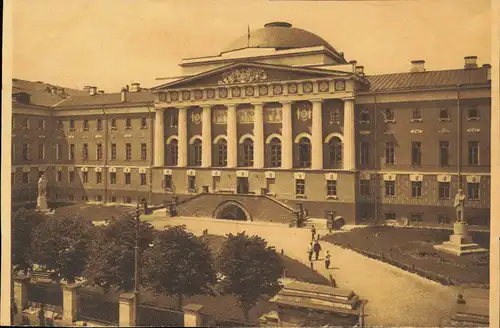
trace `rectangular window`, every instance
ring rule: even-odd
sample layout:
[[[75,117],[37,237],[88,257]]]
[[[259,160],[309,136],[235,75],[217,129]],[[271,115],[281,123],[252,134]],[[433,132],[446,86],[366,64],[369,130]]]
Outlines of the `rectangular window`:
[[[62,131],[64,127],[63,121],[62,120],[58,120],[57,123],[57,129],[58,131]]]
[[[96,159],[98,160],[102,160],[103,154],[103,149],[102,144],[98,143],[100,144],[97,144],[96,155]]]
[[[421,213],[410,213],[410,222],[422,222],[423,220],[423,214]]]
[[[450,220],[448,216],[443,214],[440,214],[437,216],[437,220],[438,224],[449,224],[450,222]]]
[[[335,180],[327,180],[327,196],[337,196],[337,181]]]
[[[390,197],[395,197],[395,189],[396,189],[395,185],[395,181],[385,181],[385,196]]]
[[[442,199],[450,199],[450,183],[448,182],[439,182],[439,198]]]
[[[422,195],[422,182],[420,181],[412,181],[411,183],[412,197],[415,198],[420,198]]]
[[[127,129],[127,130],[132,128],[132,122],[131,118],[126,118],[125,121],[125,129]]]
[[[178,125],[178,116],[176,112],[172,112],[174,113],[171,113],[170,118],[170,127],[177,127]]]
[[[70,144],[69,151],[69,158],[70,160],[74,160],[75,156],[75,146],[74,144]]]
[[[88,120],[84,120],[83,123],[83,131],[89,131],[89,122]]]
[[[475,107],[471,108],[469,108],[467,114],[468,112],[468,117],[467,115],[468,120],[478,120],[480,119],[479,110]]]
[[[145,117],[141,117],[140,124],[140,128],[143,129],[147,129],[147,118]]]
[[[57,182],[61,182],[62,180],[62,171],[57,171]]]
[[[385,119],[386,124],[388,122],[393,122],[395,121],[394,116],[394,111],[391,109],[386,109],[384,113]]]
[[[130,183],[131,185],[131,173],[126,173],[124,174],[125,180],[125,184],[129,185]]]
[[[45,130],[45,120],[41,119],[39,120],[38,121],[38,130]]]
[[[450,144],[450,142],[448,141],[441,141],[439,142],[440,152],[439,154],[440,158],[440,165],[443,166],[448,166],[449,164]]]
[[[394,212],[385,212],[384,215],[384,219],[387,220],[396,220],[396,213]]]
[[[114,144],[111,144],[111,160],[116,160],[117,155],[116,144],[112,143]]]
[[[165,189],[169,191],[173,190],[172,189],[172,176],[170,175],[164,175],[164,189]]]
[[[421,165],[421,142],[412,142],[412,165]]]
[[[97,129],[98,131],[102,131],[103,130],[103,126],[102,121],[101,119],[97,119]]]
[[[370,180],[368,180],[362,179],[364,180],[360,180],[360,191],[361,195],[365,195],[366,196],[370,195]]]
[[[116,172],[111,172],[110,175],[110,184],[116,184],[117,182],[117,176]]]
[[[82,151],[82,160],[84,161],[88,161],[88,144],[84,143],[86,144],[83,144]]]
[[[29,118],[25,118],[23,121],[23,126],[22,124],[23,129],[28,129],[30,128],[29,123]]]
[[[75,122],[72,118],[70,121],[69,119],[69,131],[75,131]]]
[[[29,173],[31,172],[22,172],[22,183],[26,183],[24,184],[30,183],[30,177]]]
[[[101,202],[102,201],[102,197],[103,196],[99,195],[97,196],[96,197],[96,201]]]
[[[96,172],[96,183],[98,184],[102,183],[102,172]]]
[[[116,202],[116,196],[112,196],[110,201],[113,203]]]
[[[145,143],[141,143],[141,160],[147,160],[147,144]]]
[[[74,171],[69,171],[69,175],[68,178],[69,182],[74,182],[75,175]]]
[[[56,144],[56,159],[58,160],[62,160],[63,156],[63,145],[61,144]]]
[[[478,200],[480,199],[479,188],[479,183],[468,183],[467,186],[468,193],[467,194],[467,199],[470,200]]]
[[[392,142],[388,142],[386,143],[385,156],[385,163],[388,164],[395,164],[395,144]]]
[[[369,164],[369,157],[370,153],[369,148],[370,146],[368,142],[364,141],[363,140],[360,144],[360,164]]]
[[[30,160],[30,150],[29,145],[30,144],[26,143],[22,145],[22,156],[23,160]]]
[[[418,122],[422,121],[421,110],[417,108],[414,108],[412,112],[412,122]]]
[[[38,159],[44,159],[45,157],[45,145],[43,142],[39,144],[38,149]]]
[[[82,172],[82,182],[84,183],[88,183],[88,172],[84,171],[86,172]]]
[[[479,142],[477,141],[469,141],[468,144],[468,165],[479,165]]]
[[[451,118],[449,112],[447,108],[441,108],[439,114],[439,120],[442,121],[449,121]]]
[[[337,108],[336,108],[330,111],[330,124],[336,124],[340,123],[340,118],[341,120],[340,114],[340,110]]]
[[[305,180],[303,179],[296,179],[295,182],[295,191],[296,195],[305,195]]]
[[[132,158],[132,144],[130,143],[126,143],[126,153],[125,160],[130,161]]]
[[[131,197],[129,196],[125,196],[124,198],[124,202],[128,204],[132,203],[131,202]]]
[[[196,187],[195,182],[195,176],[188,176],[188,191],[195,191]]]
[[[147,185],[147,182],[146,173],[140,173],[140,178],[141,184],[142,186]]]
[[[117,128],[116,119],[113,118],[112,120],[111,118],[110,125],[111,130],[116,130]]]

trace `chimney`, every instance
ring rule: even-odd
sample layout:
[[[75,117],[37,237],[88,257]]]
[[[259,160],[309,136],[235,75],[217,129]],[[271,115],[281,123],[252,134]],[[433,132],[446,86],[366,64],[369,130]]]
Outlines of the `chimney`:
[[[59,89],[58,88],[58,93],[60,96],[64,96],[65,94],[65,89],[63,88]]]
[[[94,86],[90,86],[89,89],[89,95],[93,96],[97,94],[97,87]]]
[[[126,87],[124,87],[123,89],[122,87],[121,94],[121,102],[126,102],[127,100],[127,93],[128,91]]]
[[[477,56],[468,56],[464,57],[464,59],[465,63],[464,64],[464,69],[475,69],[478,67],[477,64]]]
[[[141,83],[132,83],[130,88],[129,91],[132,92],[137,92],[141,91],[140,84]]]
[[[103,90],[99,90],[98,93],[102,95],[103,94],[106,92]]]
[[[482,67],[487,70],[487,80],[490,81],[491,81],[491,65],[489,64],[483,64]]]
[[[411,72],[425,72],[425,69],[424,64],[425,66],[425,60],[413,60],[412,62],[411,60],[412,67]]]
[[[349,64],[352,65],[353,74],[355,71],[355,69],[357,62],[356,60],[351,60],[353,61],[349,61]]]
[[[57,92],[57,88],[56,87],[52,87],[50,88],[51,94],[55,95]]]
[[[90,87],[91,86],[84,86],[83,90],[85,91],[89,91]]]
[[[366,75],[364,73],[364,66],[356,66],[355,69],[355,73],[358,75],[362,76]]]

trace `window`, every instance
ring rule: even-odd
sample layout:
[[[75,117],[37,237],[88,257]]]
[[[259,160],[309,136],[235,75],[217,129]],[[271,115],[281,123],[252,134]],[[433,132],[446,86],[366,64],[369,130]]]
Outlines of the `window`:
[[[22,183],[25,183],[26,184],[30,182],[30,178],[29,180],[30,177],[29,172],[22,172]]]
[[[385,118],[385,122],[394,122],[394,111],[391,109],[386,109],[384,113]]]
[[[88,196],[85,196],[85,195],[81,197],[82,201],[88,201]]]
[[[438,224],[449,224],[450,222],[450,220],[448,216],[443,214],[440,214],[437,216],[437,220]]]
[[[188,176],[188,191],[192,192],[195,191],[196,188],[195,183],[195,176]]]
[[[362,180],[360,180],[360,191],[361,195],[367,196],[370,195],[370,180],[364,179]]]
[[[69,119],[69,131],[75,131],[75,121],[71,119],[70,121]]]
[[[57,129],[58,131],[62,131],[64,129],[64,125],[63,121],[59,120],[57,122]]]
[[[43,142],[38,145],[38,159],[44,159],[45,157],[45,144]]]
[[[299,140],[298,149],[298,153],[299,167],[303,168],[307,168],[311,166],[311,144],[309,139],[304,137]]]
[[[395,144],[392,142],[387,142],[385,146],[385,163],[388,164],[395,164]]]
[[[327,196],[337,196],[337,181],[335,180],[327,180]]]
[[[440,141],[439,144],[440,150],[439,154],[440,158],[440,165],[443,166],[448,166],[449,164],[449,156],[450,152],[449,149],[450,145],[449,141]]]
[[[410,213],[410,222],[422,222],[423,220],[423,214],[421,213]]]
[[[176,166],[178,163],[178,141],[175,139],[170,142],[170,157],[171,165]]]
[[[111,160],[116,160],[117,156],[117,152],[116,145],[117,144],[113,143],[111,145]]]
[[[28,143],[24,143],[22,146],[22,156],[23,160],[30,160],[30,150],[29,145]]]
[[[395,195],[395,181],[385,181],[385,196],[390,197],[394,197]]]
[[[468,144],[468,165],[479,165],[479,142],[477,141],[469,141]]]
[[[270,143],[271,161],[271,166],[274,167],[281,167],[281,142],[279,138],[273,138]]]
[[[330,111],[330,124],[339,124],[341,118],[340,109],[336,108]]]
[[[12,126],[13,131],[16,127],[16,118],[13,114],[12,119],[12,124],[11,122]]]
[[[56,149],[55,147],[56,153],[56,160],[62,160],[63,154],[63,148],[61,144],[56,144]]]
[[[97,144],[96,157],[97,160],[102,160],[103,154],[103,149],[102,144],[98,143],[100,144]]]
[[[439,198],[442,199],[450,199],[450,183],[448,182],[439,182]]]
[[[305,195],[305,180],[303,179],[296,179],[295,182],[295,191],[296,195],[302,196]]]
[[[467,186],[468,193],[467,194],[467,199],[470,200],[478,200],[480,199],[479,188],[479,183],[468,183]]]
[[[226,166],[227,164],[227,144],[226,140],[221,138],[217,143],[216,148],[216,156],[217,154],[216,165],[219,166]]]
[[[170,175],[164,175],[164,189],[171,191],[172,189],[172,176]]]
[[[38,122],[38,130],[45,130],[45,120],[41,119],[39,119]]]
[[[439,114],[439,120],[442,121],[449,121],[451,118],[449,112],[447,108],[441,108]]]
[[[98,131],[102,131],[103,129],[103,124],[101,119],[97,119],[97,129]]]
[[[68,194],[68,198],[70,201],[74,201],[75,197],[74,198],[74,194],[70,194],[72,193]]]
[[[117,128],[116,120],[114,117],[112,120],[111,118],[110,125],[111,130],[116,130]]]
[[[89,122],[88,120],[84,120],[83,123],[83,131],[89,131]]]
[[[110,175],[110,184],[116,184],[117,182],[117,176],[116,172],[111,172]]]
[[[421,165],[421,142],[412,142],[412,165]]]
[[[124,199],[124,203],[126,203],[130,204],[131,202],[131,197],[129,196],[125,196]]]
[[[96,183],[98,184],[102,183],[102,172],[96,172]]]
[[[191,160],[191,165],[196,166],[201,166],[202,162],[202,141],[198,139],[196,139],[191,146],[192,153]]]
[[[237,193],[240,194],[248,194],[249,192],[249,185],[248,178],[246,177],[237,177]]]
[[[340,139],[336,137],[335,137],[330,140],[329,145],[329,149],[330,163],[333,164],[341,164],[342,162],[342,143]]]
[[[23,121],[23,126],[22,124],[23,129],[28,129],[30,128],[29,123],[29,118],[25,118]]]
[[[246,138],[248,139],[245,139],[242,145],[243,155],[242,162],[242,166],[246,167],[250,167],[253,166],[253,162],[254,150],[253,142],[250,138]]]
[[[420,198],[422,195],[422,182],[420,181],[412,181],[411,183],[412,197],[415,198]]]
[[[368,142],[364,141],[363,140],[360,144],[360,164],[369,164],[369,158],[370,152],[369,148],[370,146]]]
[[[112,196],[111,199],[111,201],[112,203],[116,202],[116,196]]]
[[[82,160],[84,161],[88,161],[88,144],[84,143],[86,144],[83,144],[82,153]]]
[[[147,118],[145,117],[141,117],[140,124],[140,128],[143,129],[147,129]]]
[[[69,182],[74,182],[75,178],[75,174],[74,171],[69,171],[69,173],[68,178]]]
[[[396,220],[396,213],[394,212],[385,212],[384,215],[384,219],[387,220]]]
[[[141,186],[143,186],[147,184],[146,173],[140,173],[140,180]]]
[[[57,171],[57,182],[61,182],[62,180],[62,171]]]
[[[176,112],[174,112],[169,116],[170,120],[170,127],[177,127],[178,125],[178,116]]]
[[[361,113],[361,119],[360,123],[369,123],[370,119],[370,115],[368,110],[363,110]]]
[[[130,185],[131,183],[131,173],[126,173],[124,174],[125,180],[125,184]]]
[[[421,112],[421,110],[417,108],[414,108],[412,112],[412,122],[418,122],[422,121]]]
[[[70,144],[69,158],[70,160],[74,160],[75,156],[75,146],[74,144]]]
[[[141,143],[141,160],[147,160],[147,144],[143,143]]]
[[[480,118],[479,112],[477,108],[475,107],[471,108],[469,108],[467,114],[468,112],[468,117],[467,115],[468,120],[479,120]]]
[[[132,129],[132,122],[131,118],[126,118],[125,121],[125,129]]]
[[[84,183],[88,183],[88,172],[82,172],[82,182]]]
[[[130,161],[132,158],[132,144],[130,143],[126,143],[125,147],[126,149],[126,153],[125,160]]]
[[[102,197],[103,196],[99,195],[97,196],[96,197],[96,201],[101,202],[102,201]]]

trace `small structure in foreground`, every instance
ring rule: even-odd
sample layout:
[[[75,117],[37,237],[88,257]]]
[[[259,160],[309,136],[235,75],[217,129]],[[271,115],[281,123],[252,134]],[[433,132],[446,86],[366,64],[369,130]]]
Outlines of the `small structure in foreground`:
[[[489,289],[471,288],[463,291],[460,295],[452,309],[451,318],[451,325],[455,327],[489,327]]]

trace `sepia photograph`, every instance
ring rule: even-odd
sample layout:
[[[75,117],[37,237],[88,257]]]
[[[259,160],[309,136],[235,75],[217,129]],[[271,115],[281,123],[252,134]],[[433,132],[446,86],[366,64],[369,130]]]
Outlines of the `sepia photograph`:
[[[313,1],[261,0],[17,0],[8,2],[9,19],[4,16],[4,74],[2,92],[2,325],[84,327],[499,327],[500,133],[498,31],[492,0]]]

